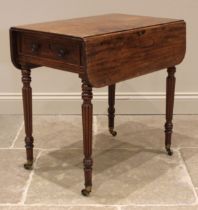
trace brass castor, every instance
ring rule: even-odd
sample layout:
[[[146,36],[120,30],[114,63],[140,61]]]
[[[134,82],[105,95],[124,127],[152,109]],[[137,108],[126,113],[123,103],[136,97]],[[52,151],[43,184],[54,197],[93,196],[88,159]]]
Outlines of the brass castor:
[[[111,134],[113,135],[111,136],[116,136],[117,134],[117,133],[113,128],[109,128],[110,135]]]
[[[171,149],[167,149],[167,153],[170,157],[171,156],[173,155],[173,151]]]
[[[86,189],[82,189],[81,194],[84,196],[88,197],[91,191],[91,186],[87,186],[87,187],[84,188]]]
[[[27,170],[32,170],[33,166],[33,161],[32,160],[28,160],[27,163],[24,164],[24,168]]]
[[[170,148],[170,146],[166,146],[166,150],[168,155],[171,156],[173,155],[173,152]]]

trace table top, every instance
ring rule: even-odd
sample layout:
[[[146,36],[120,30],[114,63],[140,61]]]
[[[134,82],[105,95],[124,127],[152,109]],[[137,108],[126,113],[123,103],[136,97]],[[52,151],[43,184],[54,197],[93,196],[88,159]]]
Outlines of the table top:
[[[61,20],[49,22],[39,23],[27,25],[17,26],[17,28],[22,29],[37,31],[45,32],[70,36],[83,38],[105,34],[117,32],[137,29],[146,27],[150,27],[158,25],[181,21],[176,19],[160,18],[155,17],[139,16],[123,14],[106,14],[104,15],[95,16],[79,18],[65,20]]]
[[[104,15],[64,20],[20,26],[11,28],[10,33],[12,62],[15,66],[20,69],[22,64],[33,68],[41,66],[45,66],[66,71],[70,71],[79,74],[81,78],[85,78],[94,87],[102,87],[132,78],[177,65],[183,60],[186,48],[186,25],[184,21],[172,19],[120,14],[108,14]]]

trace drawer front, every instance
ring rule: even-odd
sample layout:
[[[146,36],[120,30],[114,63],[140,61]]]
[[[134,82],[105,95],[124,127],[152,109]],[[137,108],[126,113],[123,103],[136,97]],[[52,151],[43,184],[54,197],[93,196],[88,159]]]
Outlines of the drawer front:
[[[28,56],[37,57],[40,59],[48,59],[52,60],[76,65],[80,66],[81,62],[80,61],[80,42],[71,38],[49,36],[43,35],[38,35],[31,33],[22,33],[19,40],[20,44],[19,49],[19,54],[23,56],[23,55]]]

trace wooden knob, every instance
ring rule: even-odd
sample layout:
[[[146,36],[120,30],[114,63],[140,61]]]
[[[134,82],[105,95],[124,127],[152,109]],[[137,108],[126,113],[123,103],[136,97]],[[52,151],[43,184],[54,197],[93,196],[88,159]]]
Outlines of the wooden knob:
[[[64,58],[66,54],[66,50],[64,49],[59,49],[58,51],[58,55],[60,58]]]
[[[32,43],[31,50],[34,54],[35,53],[39,50],[39,46],[40,47],[38,43]]]

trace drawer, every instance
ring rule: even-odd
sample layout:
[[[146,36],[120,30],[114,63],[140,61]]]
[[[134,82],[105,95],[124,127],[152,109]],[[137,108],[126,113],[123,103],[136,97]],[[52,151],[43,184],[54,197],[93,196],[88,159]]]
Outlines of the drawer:
[[[30,33],[22,33],[19,38],[19,54],[23,56],[28,56],[37,57],[40,59],[48,59],[62,62],[76,65],[80,65],[80,42],[71,38],[63,37],[56,37]]]

